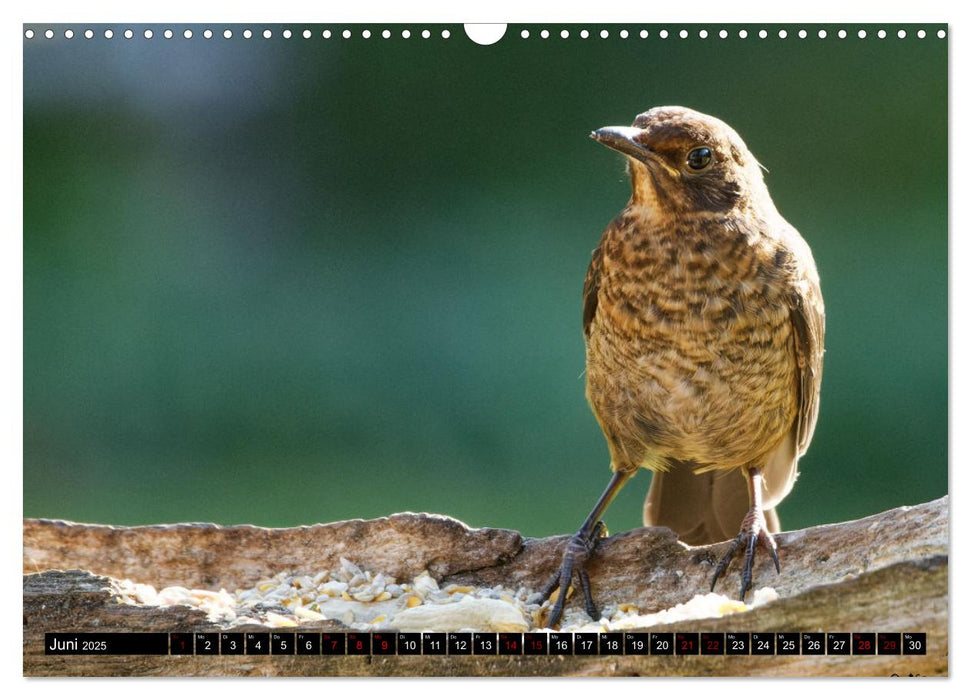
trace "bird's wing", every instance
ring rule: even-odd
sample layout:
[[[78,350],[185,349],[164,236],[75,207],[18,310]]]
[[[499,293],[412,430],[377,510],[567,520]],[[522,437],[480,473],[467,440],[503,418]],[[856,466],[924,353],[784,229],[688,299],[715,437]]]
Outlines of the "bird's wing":
[[[796,424],[796,443],[798,454],[802,456],[807,450],[817,422],[823,361],[823,344],[825,325],[825,316],[823,303],[818,281],[814,279],[805,279],[802,288],[790,297],[791,322],[794,334],[795,348],[799,377],[798,414]]]
[[[593,252],[591,261],[588,268],[583,287],[583,326],[584,334],[589,336],[589,327],[595,315],[598,301],[598,294],[603,256],[603,240]]]

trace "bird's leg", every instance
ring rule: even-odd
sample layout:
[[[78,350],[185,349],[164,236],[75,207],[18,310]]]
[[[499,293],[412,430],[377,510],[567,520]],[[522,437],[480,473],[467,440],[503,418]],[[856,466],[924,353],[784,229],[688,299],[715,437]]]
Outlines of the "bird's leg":
[[[745,553],[744,565],[741,576],[741,587],[739,599],[744,600],[745,594],[751,586],[753,561],[754,562],[756,545],[761,544],[768,549],[773,559],[777,573],[781,572],[775,541],[767,526],[762,505],[762,477],[760,468],[750,468],[747,474],[750,508],[742,521],[739,534],[732,543],[728,551],[718,564],[714,573],[711,584],[712,591],[718,579],[728,566],[737,551],[744,546]]]
[[[585,567],[588,559],[595,549],[597,541],[602,538],[606,529],[600,518],[610,503],[634,472],[626,471],[616,471],[591,512],[577,532],[568,543],[559,569],[542,590],[540,600],[547,600],[555,589],[559,587],[559,593],[551,611],[548,624],[551,628],[558,623],[562,615],[567,591],[575,571],[584,594],[586,611],[594,621],[600,617],[592,598],[589,580]]]

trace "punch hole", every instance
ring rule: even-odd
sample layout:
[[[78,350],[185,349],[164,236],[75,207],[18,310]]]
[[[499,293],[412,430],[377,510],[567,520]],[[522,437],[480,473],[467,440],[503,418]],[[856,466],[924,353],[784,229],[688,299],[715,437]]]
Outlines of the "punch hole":
[[[302,33],[303,39],[307,39],[311,38],[312,34],[313,33],[309,30],[304,30]]]
[[[205,29],[203,33],[203,37],[208,40],[212,38],[213,37],[213,33],[211,29]]]
[[[27,39],[32,39],[34,36],[34,31],[31,29],[27,29],[24,34]]]
[[[268,29],[265,29],[262,34],[264,39],[270,39],[272,36],[272,31]]]
[[[64,35],[66,39],[71,39],[74,37],[74,33],[72,29],[69,29],[65,30]]]
[[[946,37],[946,31],[942,29],[937,32],[937,34],[938,38],[943,39]]]
[[[886,38],[887,34],[885,30],[882,29],[878,31],[878,38],[882,39]]]
[[[708,31],[703,29],[699,31],[699,38],[704,39],[708,37]]]
[[[370,39],[371,34],[370,30],[364,29],[361,34],[362,38],[366,39]]]
[[[666,39],[668,36],[668,32],[666,29],[662,29],[661,31],[660,29],[659,35],[661,39]]]
[[[54,31],[50,29],[49,29],[45,31],[45,37],[48,39],[53,39],[54,37]]]
[[[186,29],[183,33],[183,37],[187,40],[192,38],[193,34],[193,33],[190,29]]]
[[[246,29],[243,31],[243,35],[244,39],[250,39],[253,35],[252,31],[250,29]]]
[[[580,38],[585,39],[589,38],[589,31],[585,29],[582,29],[580,33]]]
[[[643,39],[647,39],[649,35],[649,34],[648,30],[644,29],[643,28],[640,32],[640,38]]]
[[[723,29],[719,31],[719,38],[724,39],[728,38],[728,34],[727,30]]]
[[[134,35],[133,30],[129,29],[126,29],[124,33],[124,37],[129,40],[132,39]]]
[[[619,35],[621,39],[627,39],[629,35],[628,30],[624,29],[622,30],[621,30]]]
[[[226,39],[231,39],[233,35],[232,31],[228,29],[225,29],[223,33],[223,37]]]
[[[803,29],[798,31],[798,37],[801,39],[806,39],[808,35],[806,30]]]
[[[165,29],[163,33],[163,37],[166,39],[170,39],[173,38],[173,33],[171,29]]]
[[[917,31],[917,35],[919,39],[924,39],[926,36],[926,31],[922,29]]]
[[[743,29],[741,30],[740,30],[738,34],[739,38],[743,39],[747,39],[748,34],[747,30]]]
[[[827,38],[827,33],[825,29],[820,29],[817,34],[818,38],[823,39]]]
[[[145,39],[152,39],[154,35],[153,31],[148,29],[146,29],[143,34]]]

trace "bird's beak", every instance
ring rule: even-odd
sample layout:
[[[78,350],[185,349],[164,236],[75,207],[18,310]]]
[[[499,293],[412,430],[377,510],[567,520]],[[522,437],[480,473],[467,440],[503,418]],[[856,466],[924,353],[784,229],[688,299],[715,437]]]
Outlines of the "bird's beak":
[[[636,140],[636,137],[642,133],[641,129],[635,127],[615,126],[601,128],[591,132],[591,137],[607,147],[647,164],[656,161],[656,154]]]

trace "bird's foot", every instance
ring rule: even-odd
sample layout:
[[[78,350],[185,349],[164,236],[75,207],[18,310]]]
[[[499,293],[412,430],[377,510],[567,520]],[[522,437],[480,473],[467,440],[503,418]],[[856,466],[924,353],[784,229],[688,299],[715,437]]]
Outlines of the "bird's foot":
[[[559,569],[542,590],[540,594],[540,600],[548,600],[557,588],[559,592],[551,610],[548,623],[549,628],[555,626],[561,619],[567,595],[574,573],[576,574],[585,598],[586,613],[594,620],[599,619],[599,612],[593,601],[588,574],[586,570],[587,561],[594,551],[598,541],[607,534],[605,525],[598,521],[590,533],[585,533],[582,529],[573,536],[568,543]]]
[[[774,562],[777,573],[781,572],[775,540],[769,530],[763,512],[760,508],[754,508],[749,510],[742,522],[741,529],[738,535],[733,541],[728,551],[718,564],[711,581],[711,590],[713,590],[718,579],[725,571],[738,550],[744,548],[744,564],[741,575],[741,585],[739,600],[744,601],[746,592],[751,588],[752,578],[752,571],[755,555],[756,545],[760,544],[768,550]]]

